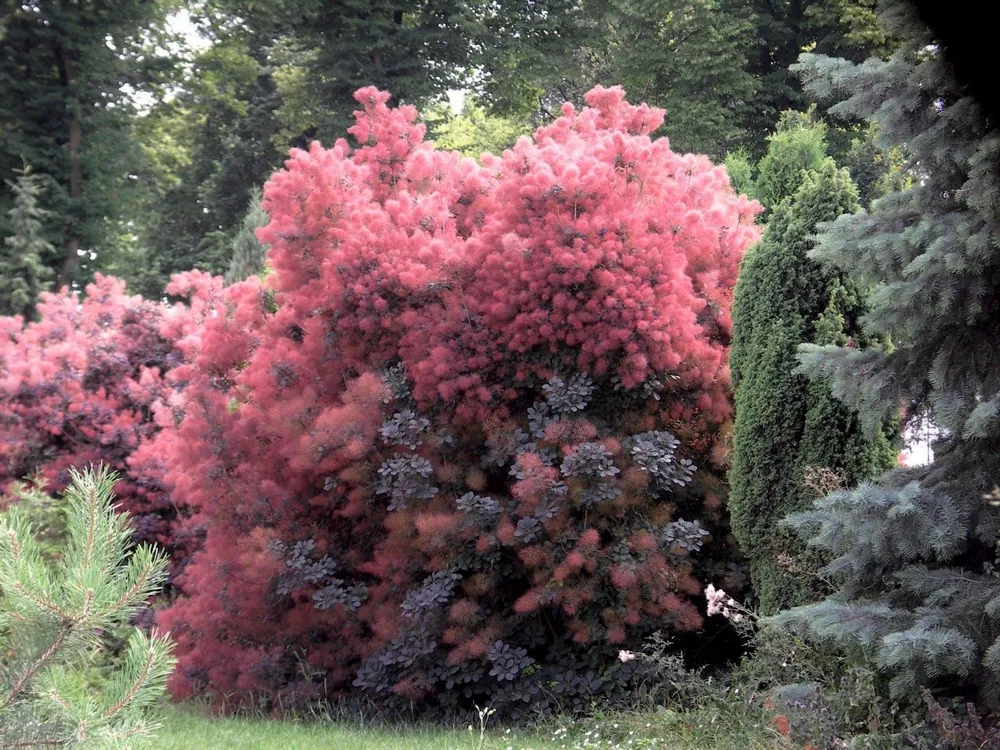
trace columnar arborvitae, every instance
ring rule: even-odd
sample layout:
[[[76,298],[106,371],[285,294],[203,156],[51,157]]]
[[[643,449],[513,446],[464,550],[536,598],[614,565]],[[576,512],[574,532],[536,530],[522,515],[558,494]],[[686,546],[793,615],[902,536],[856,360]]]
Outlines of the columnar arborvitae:
[[[26,168],[15,182],[6,181],[14,196],[13,204],[8,214],[12,235],[5,238],[0,246],[0,315],[31,315],[39,293],[47,287],[52,271],[46,264],[56,252],[53,247],[45,238],[41,228],[48,213],[38,204],[42,188],[40,177]]]
[[[102,634],[126,623],[160,587],[166,576],[167,557],[146,546],[130,551],[132,531],[127,516],[115,512],[112,491],[114,476],[104,470],[76,474],[67,492],[67,542],[57,562],[48,560],[27,519],[16,504],[0,516],[0,747],[138,747],[156,725],[153,710],[165,691],[166,679],[174,665],[170,640],[134,629],[113,677],[96,687],[89,679],[89,669],[98,663]]]
[[[770,214],[782,200],[793,195],[801,184],[804,171],[819,169],[826,155],[826,125],[814,119],[812,111],[803,113],[791,111],[783,112],[774,133],[769,136],[768,150],[757,165],[757,175],[752,196],[760,201]]]
[[[852,284],[807,257],[817,224],[858,209],[858,195],[846,169],[839,169],[827,158],[817,171],[807,172],[796,194],[777,205],[761,243],[746,255],[735,292],[731,365],[735,387],[736,409],[730,503],[734,531],[750,563],[751,575],[762,611],[769,612],[817,598],[815,581],[807,576],[790,574],[792,563],[802,564],[802,545],[779,530],[779,521],[788,513],[805,508],[813,496],[804,479],[807,471],[828,468],[852,484],[880,473],[891,464],[893,455],[887,440],[880,434],[873,442],[862,436],[855,413],[832,399],[828,388],[795,374],[797,346],[802,342],[843,343],[860,337],[858,318],[863,309],[859,293]]]
[[[839,166],[847,167],[859,194],[861,205],[866,208],[877,198],[904,187],[907,181],[901,170],[901,154],[898,148],[884,151],[875,145],[875,127],[864,128],[851,121],[831,128],[816,116],[815,107],[806,112],[789,110],[782,113],[775,130],[767,139],[767,152],[754,164],[745,150],[727,153],[725,163],[735,191],[749,195],[762,203],[768,215],[784,199],[792,196],[801,183],[804,172],[818,169],[827,155],[835,154]]]
[[[948,434],[936,446],[933,464],[890,472],[876,483],[831,494],[791,520],[794,527],[813,534],[812,542],[834,558],[826,570],[841,586],[835,597],[785,613],[780,619],[813,636],[855,651],[860,647],[891,677],[896,697],[917,696],[920,685],[978,690],[984,702],[994,709],[1000,704],[1000,582],[997,572],[998,502],[996,489],[1000,474],[1000,132],[952,75],[933,38],[906,6],[893,4],[886,19],[905,42],[887,62],[871,61],[858,65],[817,55],[804,55],[798,67],[811,94],[844,99],[831,111],[876,122],[880,148],[905,147],[908,169],[915,177],[909,189],[877,200],[869,211],[843,217],[826,226],[811,257],[866,284],[876,282],[863,323],[869,337],[891,337],[892,348],[806,345],[801,354],[804,372],[829,382],[836,397],[857,410],[872,433],[902,403],[913,417],[927,415]]]
[[[243,280],[264,271],[268,246],[257,238],[256,230],[267,224],[268,216],[261,204],[261,190],[255,190],[250,199],[246,213],[232,242],[232,253],[229,267],[226,272],[225,281],[230,284]]]

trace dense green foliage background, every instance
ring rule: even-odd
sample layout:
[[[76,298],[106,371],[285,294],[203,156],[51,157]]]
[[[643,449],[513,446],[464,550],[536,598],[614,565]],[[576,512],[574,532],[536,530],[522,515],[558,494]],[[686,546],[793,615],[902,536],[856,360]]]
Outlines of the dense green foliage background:
[[[237,241],[253,192],[285,160],[288,149],[317,139],[329,145],[351,120],[353,90],[370,83],[392,92],[396,100],[419,105],[440,145],[473,154],[503,148],[597,84],[623,84],[632,99],[668,109],[665,131],[675,150],[706,153],[718,159],[739,149],[755,161],[765,152],[781,111],[807,109],[808,99],[789,67],[805,48],[857,60],[888,53],[893,46],[875,21],[873,1],[761,0],[518,0],[397,3],[390,0],[290,1],[205,0],[182,4],[174,0],[101,0],[83,3],[36,0],[5,6],[0,22],[0,242],[15,232],[13,209],[17,171],[29,166],[38,177],[37,207],[48,212],[42,239],[52,244],[30,286],[82,284],[98,270],[124,277],[134,291],[160,296],[169,274],[193,268],[224,274],[245,240]],[[831,154],[840,159],[866,134],[851,122],[830,128]],[[447,91],[467,92],[465,110],[455,113],[445,104]]]

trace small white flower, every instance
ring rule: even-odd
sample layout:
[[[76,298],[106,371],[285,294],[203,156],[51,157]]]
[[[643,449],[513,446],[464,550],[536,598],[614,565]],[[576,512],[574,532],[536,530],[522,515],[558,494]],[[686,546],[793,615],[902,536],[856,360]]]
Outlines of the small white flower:
[[[620,650],[618,656],[619,660],[623,663],[630,662],[636,658],[636,654],[633,652],[625,650]]]

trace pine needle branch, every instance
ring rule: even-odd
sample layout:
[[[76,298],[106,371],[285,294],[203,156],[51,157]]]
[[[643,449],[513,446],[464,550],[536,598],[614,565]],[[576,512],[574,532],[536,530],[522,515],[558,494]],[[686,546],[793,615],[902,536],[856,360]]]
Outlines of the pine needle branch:
[[[148,719],[163,694],[175,662],[167,636],[147,636],[134,628],[114,677],[95,686],[87,675],[104,655],[98,646],[102,635],[124,625],[148,597],[155,595],[166,577],[167,556],[146,545],[131,551],[131,532],[126,516],[114,512],[113,475],[104,468],[77,473],[65,495],[69,543],[55,564],[46,559],[17,505],[0,516],[0,587],[8,594],[0,599],[0,748],[75,746],[99,741],[114,746],[139,747],[157,724]]]

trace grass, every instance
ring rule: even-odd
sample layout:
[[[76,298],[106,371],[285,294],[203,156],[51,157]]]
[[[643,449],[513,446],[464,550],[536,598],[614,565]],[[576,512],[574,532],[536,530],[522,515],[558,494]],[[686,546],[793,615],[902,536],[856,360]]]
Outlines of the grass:
[[[213,717],[195,707],[171,706],[164,711],[163,723],[152,746],[164,750],[322,750],[326,749],[347,750],[454,750],[480,747],[484,750],[503,750],[510,745],[503,734],[488,733],[481,745],[478,727],[473,734],[467,731],[423,729],[390,730],[367,728],[363,726],[325,721],[279,721],[256,718]]]
[[[314,750],[521,750],[724,750],[784,750],[789,747],[774,730],[762,724],[738,705],[733,705],[731,712],[719,706],[681,713],[668,711],[608,714],[584,721],[556,721],[533,729],[489,730],[481,738],[478,726],[472,731],[427,728],[379,729],[332,721],[277,721],[260,718],[215,718],[194,706],[171,706],[166,709],[163,726],[152,746],[166,750],[272,750]]]

